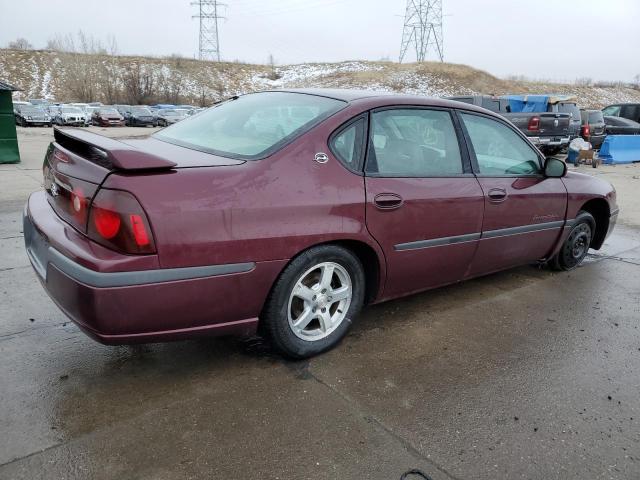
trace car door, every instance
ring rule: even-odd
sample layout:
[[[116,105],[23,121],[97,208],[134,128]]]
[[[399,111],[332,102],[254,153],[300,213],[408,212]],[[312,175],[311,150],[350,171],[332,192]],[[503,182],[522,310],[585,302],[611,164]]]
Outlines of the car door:
[[[462,279],[474,255],[481,229],[484,204],[483,192],[472,172],[467,152],[461,146],[456,129],[457,120],[449,109],[415,108],[402,106],[375,110],[370,115],[369,136],[365,172],[367,228],[383,249],[387,263],[387,277],[383,298],[389,298],[457,281]]]
[[[482,228],[482,235],[468,275],[475,276],[535,261],[550,254],[564,226],[567,206],[567,192],[561,178],[546,178],[543,174],[543,158],[537,149],[531,146],[515,128],[503,120],[477,113],[458,112],[468,145],[473,168],[483,192],[485,205]]]

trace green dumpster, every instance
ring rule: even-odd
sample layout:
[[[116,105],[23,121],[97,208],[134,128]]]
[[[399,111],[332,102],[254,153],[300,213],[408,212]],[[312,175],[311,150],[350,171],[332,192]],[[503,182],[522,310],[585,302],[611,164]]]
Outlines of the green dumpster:
[[[0,80],[0,164],[7,163],[19,163],[20,161],[15,123],[15,118],[13,110],[12,91],[20,90]]]

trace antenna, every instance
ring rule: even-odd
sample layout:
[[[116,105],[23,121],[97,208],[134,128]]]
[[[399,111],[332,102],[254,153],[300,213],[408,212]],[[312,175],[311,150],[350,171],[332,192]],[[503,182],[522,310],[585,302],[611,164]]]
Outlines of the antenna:
[[[199,18],[199,60],[205,60],[216,61],[220,62],[219,34],[218,27],[218,19],[225,18],[219,14],[219,8],[226,5],[215,0],[197,0],[190,3],[198,8],[198,13],[191,18]]]
[[[443,63],[443,35],[442,12],[442,0],[407,0],[399,62],[401,63],[405,57],[410,46],[415,48],[417,62],[425,62],[429,51],[433,51],[439,60]]]

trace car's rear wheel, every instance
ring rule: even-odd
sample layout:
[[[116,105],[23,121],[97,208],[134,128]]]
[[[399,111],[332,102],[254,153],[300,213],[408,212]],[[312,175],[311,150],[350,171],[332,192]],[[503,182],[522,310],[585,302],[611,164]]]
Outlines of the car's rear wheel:
[[[550,264],[554,269],[567,271],[575,268],[581,264],[586,256],[590,247],[595,232],[596,224],[594,217],[589,213],[585,211],[580,211],[577,216],[574,224],[567,238],[556,255],[551,259]]]
[[[274,285],[268,299],[262,316],[263,328],[274,346],[285,355],[295,358],[304,358],[312,356],[332,348],[344,337],[363,305],[365,289],[365,275],[360,261],[350,250],[334,245],[324,245],[309,249],[298,256],[286,267]]]

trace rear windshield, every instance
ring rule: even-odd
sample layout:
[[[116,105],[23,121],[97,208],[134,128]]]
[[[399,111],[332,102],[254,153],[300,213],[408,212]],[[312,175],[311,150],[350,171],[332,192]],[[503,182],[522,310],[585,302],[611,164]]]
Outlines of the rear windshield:
[[[601,111],[597,111],[595,112],[589,112],[588,115],[588,123],[590,124],[603,123],[604,119],[603,115]]]
[[[158,139],[189,148],[225,156],[250,160],[262,158],[272,153],[309,128],[346,106],[346,102],[318,96],[287,92],[264,92],[243,96],[223,103],[202,113],[169,127],[154,135]]]
[[[580,120],[581,118],[580,109],[574,104],[564,104],[562,103],[558,105],[558,111],[561,113],[569,113],[573,116],[573,120]]]

